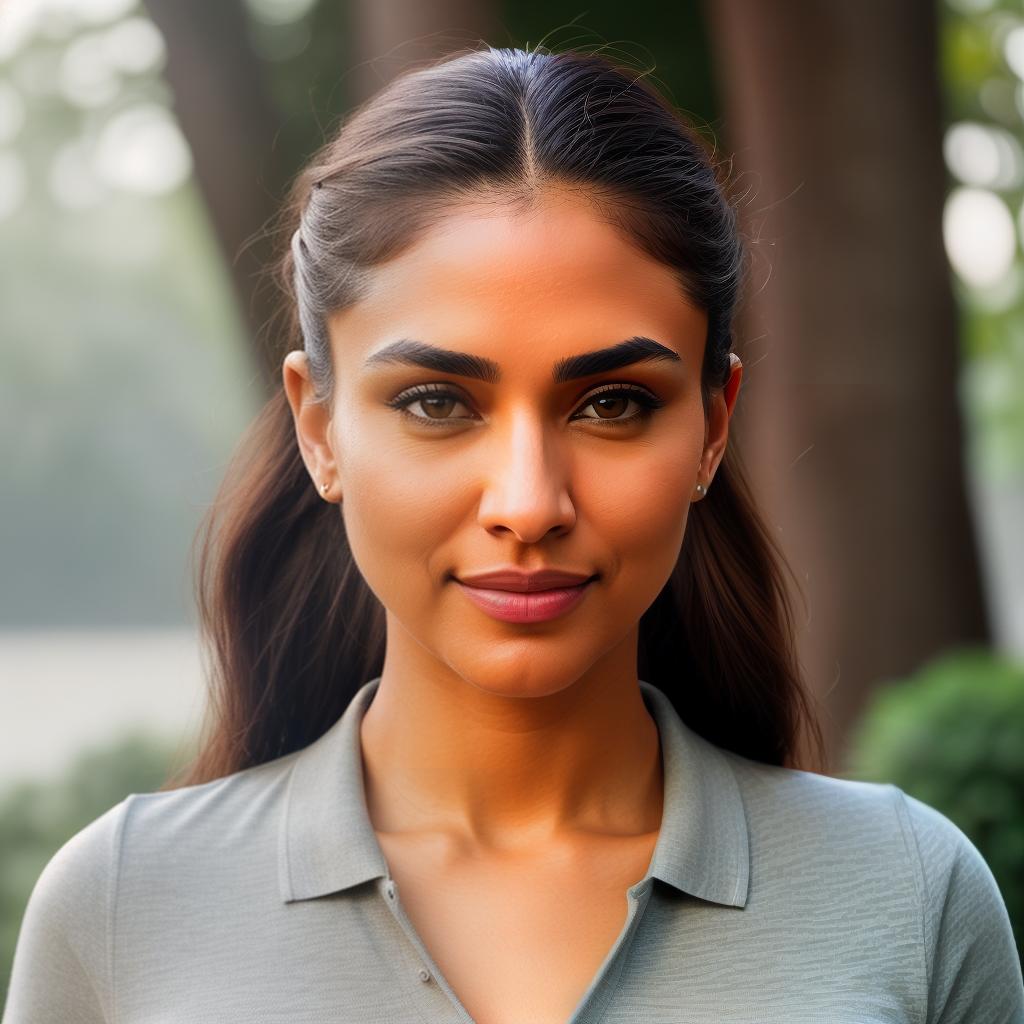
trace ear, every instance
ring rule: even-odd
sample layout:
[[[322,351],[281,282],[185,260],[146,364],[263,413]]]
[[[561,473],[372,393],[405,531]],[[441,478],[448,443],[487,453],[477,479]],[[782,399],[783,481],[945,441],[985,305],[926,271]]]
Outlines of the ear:
[[[728,428],[739,392],[743,369],[741,361],[735,353],[730,353],[730,375],[722,389],[712,396],[709,409],[707,433],[701,469],[709,485],[725,452],[728,436]]]
[[[306,353],[301,350],[294,350],[286,354],[282,367],[283,387],[292,412],[298,444],[302,458],[318,492],[323,493],[320,486],[325,482],[333,486],[337,478],[337,463],[332,446],[329,428],[331,421],[330,409],[323,403],[316,400],[313,382]]]

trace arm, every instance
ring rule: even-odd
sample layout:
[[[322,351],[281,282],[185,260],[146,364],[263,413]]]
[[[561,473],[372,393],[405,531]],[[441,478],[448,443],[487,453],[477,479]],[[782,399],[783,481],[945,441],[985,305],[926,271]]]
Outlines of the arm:
[[[927,1024],[1024,1024],[1024,981],[1007,910],[992,872],[976,847],[952,821],[930,806],[896,789],[902,799],[902,816],[910,833],[910,852],[914,859],[922,903],[927,986]]]
[[[79,831],[58,850],[43,869],[31,893],[18,936],[2,1024],[107,1024],[114,1019],[112,981],[112,918],[121,831],[127,803],[126,799]]]

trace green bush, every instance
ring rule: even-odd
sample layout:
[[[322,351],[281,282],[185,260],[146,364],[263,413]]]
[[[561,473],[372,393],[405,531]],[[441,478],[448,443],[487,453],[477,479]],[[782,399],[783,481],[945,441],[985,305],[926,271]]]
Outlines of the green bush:
[[[155,791],[163,784],[175,762],[170,745],[159,739],[139,733],[125,736],[109,746],[84,751],[66,774],[56,781],[23,781],[0,793],[0,979],[0,991],[6,995],[17,937],[30,892],[48,860],[69,838],[130,793]]]
[[[986,860],[1002,891],[1013,927],[1019,953],[1024,939],[1024,665],[1013,663],[984,648],[957,649],[925,664],[913,677],[878,688],[853,733],[845,762],[847,777],[894,784],[947,816],[970,838]]]

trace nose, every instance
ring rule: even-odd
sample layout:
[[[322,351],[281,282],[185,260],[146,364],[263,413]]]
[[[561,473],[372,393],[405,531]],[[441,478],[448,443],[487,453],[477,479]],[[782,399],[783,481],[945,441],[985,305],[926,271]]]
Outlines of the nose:
[[[570,467],[567,453],[560,449],[557,440],[550,438],[536,418],[524,413],[513,418],[506,431],[495,431],[493,445],[489,448],[484,487],[479,506],[478,520],[483,527],[496,535],[510,533],[523,543],[536,543],[551,533],[561,534],[571,529],[576,520],[576,512],[570,492]]]

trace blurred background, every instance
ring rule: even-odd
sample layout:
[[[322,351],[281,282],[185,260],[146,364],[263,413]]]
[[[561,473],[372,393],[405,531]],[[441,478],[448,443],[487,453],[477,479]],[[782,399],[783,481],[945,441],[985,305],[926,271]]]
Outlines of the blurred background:
[[[25,900],[44,863],[69,836],[129,793],[155,789],[188,756],[205,700],[190,577],[190,542],[241,433],[279,379],[262,233],[289,180],[346,112],[410,64],[467,44],[599,46],[643,69],[730,159],[754,268],[735,334],[746,374],[733,428],[766,514],[800,582],[799,641],[806,676],[822,699],[835,774],[895,783],[949,815],[981,849],[1001,885],[1020,944],[1024,933],[1024,129],[1024,4],[1019,0],[825,0],[590,3],[585,10],[559,0],[5,0],[0,6],[0,922],[0,985],[4,987]]]

